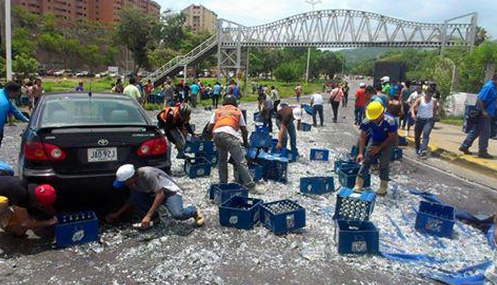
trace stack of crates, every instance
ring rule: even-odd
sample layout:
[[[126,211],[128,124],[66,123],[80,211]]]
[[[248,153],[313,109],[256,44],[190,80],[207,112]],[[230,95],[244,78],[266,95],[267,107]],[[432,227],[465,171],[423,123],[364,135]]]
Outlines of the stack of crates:
[[[305,227],[306,218],[305,215],[305,209],[298,204],[290,200],[281,200],[262,204],[261,209],[261,220],[264,226],[276,234],[283,234],[293,230],[299,229]]]
[[[265,152],[261,152],[258,156],[256,162],[262,166],[262,178],[265,180],[272,180],[278,182],[287,183],[287,175],[288,159],[283,157],[276,157],[272,155]]]
[[[57,215],[58,223],[55,227],[55,238],[57,247],[64,247],[72,245],[86,243],[99,240],[99,231],[98,220],[95,213],[92,211],[84,211],[82,212],[78,212],[67,214],[61,214]]]
[[[319,195],[335,191],[335,189],[333,177],[301,177],[300,180],[300,192],[304,194],[308,194]]]
[[[219,208],[219,221],[222,226],[238,228],[239,229],[251,229],[255,226],[260,222],[261,211],[261,207],[260,207],[264,200],[259,199],[236,196],[234,196],[220,205]]]
[[[455,211],[454,207],[449,206],[425,201],[421,201],[419,207],[416,218],[415,227],[420,232],[435,236],[448,238],[452,237],[453,229],[455,222]]]
[[[369,221],[374,208],[376,194],[372,192],[355,193],[352,189],[342,187],[337,196],[335,214],[333,218],[335,221],[335,239],[339,254],[377,254],[379,251],[379,232],[375,225]]]
[[[216,165],[218,161],[218,152],[213,141],[198,139],[190,138],[186,143],[184,153],[187,153],[191,156],[197,158],[204,158],[209,161],[211,165]]]

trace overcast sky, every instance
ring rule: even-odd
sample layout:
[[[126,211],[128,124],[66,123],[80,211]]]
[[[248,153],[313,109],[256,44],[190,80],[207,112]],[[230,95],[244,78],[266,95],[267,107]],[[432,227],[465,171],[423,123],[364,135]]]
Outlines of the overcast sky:
[[[446,19],[473,12],[478,12],[478,25],[485,28],[493,39],[497,39],[497,0],[445,0],[441,1],[427,0],[412,1],[390,0],[321,0],[320,4],[315,4],[315,10],[338,9],[350,9],[368,11],[406,20],[441,23]],[[200,4],[217,13],[218,17],[233,21],[248,26],[252,26],[267,23],[293,15],[312,10],[311,5],[302,0],[196,0],[195,2],[185,1],[155,0],[162,6],[162,10],[170,8],[177,12],[191,4]]]

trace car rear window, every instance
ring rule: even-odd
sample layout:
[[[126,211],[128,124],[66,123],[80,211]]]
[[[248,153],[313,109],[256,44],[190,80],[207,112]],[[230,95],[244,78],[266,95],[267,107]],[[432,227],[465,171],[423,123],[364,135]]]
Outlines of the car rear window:
[[[70,126],[99,125],[105,126],[112,125],[148,125],[149,123],[144,116],[139,110],[137,103],[131,99],[114,97],[84,97],[76,95],[56,96],[52,98],[47,98],[43,102],[39,126],[44,127]]]

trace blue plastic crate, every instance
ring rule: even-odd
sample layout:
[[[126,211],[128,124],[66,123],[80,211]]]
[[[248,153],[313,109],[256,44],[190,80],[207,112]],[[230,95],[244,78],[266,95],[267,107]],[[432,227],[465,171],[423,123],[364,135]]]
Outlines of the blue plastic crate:
[[[249,171],[252,177],[255,182],[259,181],[262,179],[262,175],[263,167],[260,165],[255,163],[251,163],[249,166]]]
[[[375,225],[371,222],[353,222],[342,220],[337,220],[335,223],[335,242],[337,245],[338,254],[379,254],[379,232]]]
[[[219,206],[219,221],[222,226],[230,227],[234,227],[240,229],[251,229],[258,224],[259,224],[260,220],[261,211],[260,206],[263,202],[263,200],[259,199],[234,196]]]
[[[262,176],[263,180],[272,180],[277,182],[286,183],[287,181],[287,175],[288,159],[281,157],[275,157],[269,154],[263,152],[258,155],[257,163],[263,167]]]
[[[193,153],[197,154],[199,153],[210,154],[216,151],[216,148],[213,141],[194,139],[187,141],[185,147],[184,152],[187,153]]]
[[[301,125],[301,130],[305,132],[311,131],[312,127],[312,125],[307,123],[302,122]]]
[[[218,161],[218,152],[216,151],[209,153],[202,153],[195,157],[199,157],[204,158],[211,163],[212,167],[213,166],[217,165]]]
[[[99,232],[98,219],[93,211],[82,211],[84,212],[79,212],[57,215],[58,223],[55,227],[56,247],[62,247],[90,242],[99,240]]]
[[[407,140],[405,136],[399,136],[398,139],[398,145],[401,146],[408,146],[408,144]]]
[[[209,197],[215,204],[220,205],[225,202],[231,198],[235,196],[244,197],[248,198],[248,189],[245,187],[237,183],[228,183],[224,184],[211,184],[209,191]]]
[[[349,188],[353,188],[355,185],[357,175],[360,169],[359,165],[354,166],[350,165],[346,168],[342,167],[337,170],[337,172],[341,186]],[[370,187],[371,183],[371,177],[368,173],[364,179],[364,182],[363,187]]]
[[[323,161],[328,161],[329,155],[329,150],[325,149],[311,149],[310,156],[310,160]]]
[[[255,125],[255,132],[262,133],[268,135],[269,133],[269,127],[264,125]]]
[[[369,221],[371,214],[373,213],[376,196],[374,192],[365,191],[360,193],[356,193],[351,189],[343,187],[339,190],[337,196],[335,212],[333,219],[339,220],[360,221]]]
[[[307,114],[312,116],[312,106],[311,106],[307,104],[304,104],[302,105],[304,110]]]
[[[282,157],[287,158],[289,162],[296,162],[297,158],[297,153],[285,148],[283,148],[279,150],[274,150],[276,151],[272,153],[272,155],[278,157]]]
[[[206,159],[202,157],[190,158],[185,159],[184,170],[191,179],[197,178],[199,177],[210,176],[211,170],[211,162]]]
[[[256,159],[257,157],[258,152],[258,148],[253,147],[249,147],[247,150],[247,157],[249,157],[251,159]]]
[[[271,136],[266,133],[260,132],[252,132],[250,136],[250,145],[251,147],[260,148],[269,148],[271,145]]]
[[[342,167],[344,168],[357,167],[360,165],[350,157],[348,156],[341,156],[339,159],[335,160],[334,165],[334,172],[337,173],[338,169],[340,169]]]
[[[403,157],[403,150],[399,148],[394,148],[392,151],[392,153],[390,159],[392,161],[398,161],[402,159]]]
[[[334,181],[333,177],[301,177],[300,180],[300,192],[307,194],[314,194],[318,195],[328,193],[335,191]]]
[[[421,232],[431,235],[442,237],[446,237],[450,238],[452,236],[453,228],[455,221],[455,211],[454,207],[449,206],[425,201],[421,201],[417,213],[415,225],[415,228]]]
[[[271,139],[271,150],[270,148],[271,153],[275,153],[278,152],[276,148],[277,142],[278,144],[278,139],[273,139],[275,138]]]
[[[298,204],[290,200],[282,200],[268,203],[263,203],[261,206],[261,220],[264,226],[273,232],[277,234],[282,234],[294,230],[305,227],[306,218],[305,217],[305,209]]]

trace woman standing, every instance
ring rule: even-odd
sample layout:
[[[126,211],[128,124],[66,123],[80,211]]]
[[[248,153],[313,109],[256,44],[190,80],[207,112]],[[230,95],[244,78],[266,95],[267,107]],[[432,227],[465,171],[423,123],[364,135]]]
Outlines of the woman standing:
[[[333,122],[336,123],[337,123],[338,113],[339,106],[341,101],[343,97],[343,93],[341,89],[338,84],[332,84],[332,90],[330,94],[330,98],[329,101],[331,105],[333,110],[334,116]]]

